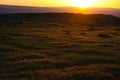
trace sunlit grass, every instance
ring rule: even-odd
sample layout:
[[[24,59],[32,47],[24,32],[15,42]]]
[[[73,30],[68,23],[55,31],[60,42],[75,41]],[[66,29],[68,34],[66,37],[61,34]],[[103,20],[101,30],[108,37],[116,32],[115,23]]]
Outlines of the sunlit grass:
[[[119,43],[120,45],[120,39],[119,26],[117,22],[112,23],[112,21],[108,23],[103,23],[105,22],[101,19],[102,21],[96,25],[93,23],[96,23],[97,16],[90,16],[93,17],[92,19],[88,17],[82,15],[80,16],[84,18],[79,18],[78,14],[53,14],[49,15],[45,14],[43,15],[43,14],[37,18],[32,18],[30,17],[30,21],[26,21],[27,17],[20,17],[23,19],[23,23],[14,25],[14,20],[12,24],[11,22],[7,24],[3,22],[4,26],[5,27],[1,26],[0,33],[0,67],[0,71],[1,73],[0,78],[4,80],[12,79],[19,80],[19,79],[24,80],[35,80],[39,79],[44,80],[60,80],[58,79],[65,80],[90,80],[88,79],[95,80],[99,79],[102,80],[115,80],[120,79],[119,75],[120,67],[120,48]],[[44,16],[45,16],[44,20],[39,20],[44,17]],[[57,17],[61,18],[56,20],[56,16]],[[15,18],[13,19],[19,21],[19,20]],[[36,15],[32,15],[30,16],[35,16]],[[9,20],[5,20],[7,21],[9,22]],[[103,19],[106,18],[102,17]],[[100,24],[102,23],[103,25]]]

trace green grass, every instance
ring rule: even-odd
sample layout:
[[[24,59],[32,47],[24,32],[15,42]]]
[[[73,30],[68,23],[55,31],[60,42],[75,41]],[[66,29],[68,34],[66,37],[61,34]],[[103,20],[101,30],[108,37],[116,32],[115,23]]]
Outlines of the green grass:
[[[65,17],[65,16],[60,18],[59,20],[56,20],[57,15],[54,17],[49,15],[45,16],[38,16],[41,18],[38,18],[34,19],[35,15],[30,15],[34,18],[28,17],[21,17],[23,21],[20,23],[19,19],[13,18],[13,22],[9,20],[7,20],[5,16],[1,18],[6,19],[7,22],[3,22],[2,25],[4,26],[0,26],[0,74],[1,72],[0,79],[3,80],[56,80],[119,80],[120,78],[119,73],[120,75],[120,38],[120,34],[118,30],[120,29],[120,26],[115,24],[110,26],[111,25],[106,24],[103,26],[98,25],[94,28],[90,27],[95,25],[93,23],[93,25],[86,22],[84,23],[85,20],[82,21],[82,23],[78,21],[79,19],[75,21],[73,20],[77,19],[72,16]],[[108,38],[104,38],[98,35],[102,33],[103,34],[113,36]],[[14,21],[18,20],[18,22]],[[15,15],[11,15],[14,16],[15,18]],[[93,21],[90,22],[94,22],[94,19]],[[66,19],[61,19],[64,18]],[[69,21],[64,21],[67,20]]]

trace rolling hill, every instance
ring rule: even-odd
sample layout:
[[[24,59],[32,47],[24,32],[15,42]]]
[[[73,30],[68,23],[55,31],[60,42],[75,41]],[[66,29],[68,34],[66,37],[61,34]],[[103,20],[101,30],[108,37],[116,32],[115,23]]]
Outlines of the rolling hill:
[[[0,17],[0,74],[0,80],[120,80],[120,25],[120,18],[110,15],[95,14],[91,15],[66,13],[26,13],[22,14],[16,13],[18,14],[1,14]]]

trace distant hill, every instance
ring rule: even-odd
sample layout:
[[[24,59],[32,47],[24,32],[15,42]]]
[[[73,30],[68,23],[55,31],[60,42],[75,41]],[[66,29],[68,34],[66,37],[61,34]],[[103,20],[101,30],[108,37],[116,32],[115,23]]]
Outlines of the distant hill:
[[[23,24],[27,25],[26,24],[25,22],[29,22],[27,24],[28,26],[32,26],[33,25],[35,27],[35,25],[39,25],[40,25],[39,22],[43,23],[46,22],[51,23],[49,22],[64,24],[73,24],[82,25],[95,27],[98,26],[119,26],[120,24],[120,18],[118,17],[113,16],[111,15],[95,14],[81,14],[65,13],[23,13],[25,14],[21,13],[22,14],[18,13],[16,14],[1,14],[0,17],[0,26],[3,26],[8,25],[6,26],[15,25],[25,25]],[[32,23],[31,25],[30,23],[31,21]],[[33,24],[33,23],[36,24],[34,25]]]
[[[57,13],[55,12],[65,13],[63,12],[73,13],[78,13],[93,14],[107,14],[116,16],[120,17],[120,9],[105,8],[90,8],[86,11],[85,12],[82,10],[78,8],[72,7],[36,7],[24,6],[20,6],[6,5],[0,5],[0,14],[5,14],[20,13],[46,13],[51,12],[49,13],[53,12]]]

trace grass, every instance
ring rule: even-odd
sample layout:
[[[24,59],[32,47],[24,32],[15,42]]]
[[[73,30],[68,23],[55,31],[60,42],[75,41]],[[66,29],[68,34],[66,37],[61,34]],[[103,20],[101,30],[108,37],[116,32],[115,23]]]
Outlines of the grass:
[[[92,15],[93,18],[88,17],[91,15],[81,15],[81,17],[79,20],[80,14],[74,14],[35,14],[16,14],[12,15],[3,15],[5,16],[0,15],[1,18],[5,20],[3,23],[1,19],[0,28],[0,74],[1,72],[0,79],[3,80],[119,80],[120,78],[119,74],[120,74],[120,39],[120,35],[119,31],[120,27],[119,22],[118,24],[117,20],[120,19],[115,17],[116,21],[112,18],[109,25],[109,22],[102,22],[103,19],[106,20],[106,17],[101,15],[95,16],[97,15]],[[96,21],[97,17],[101,17],[101,22],[96,25]],[[12,17],[8,19],[7,20],[7,16]],[[56,18],[60,18],[57,21]],[[111,22],[113,20],[114,24]]]

